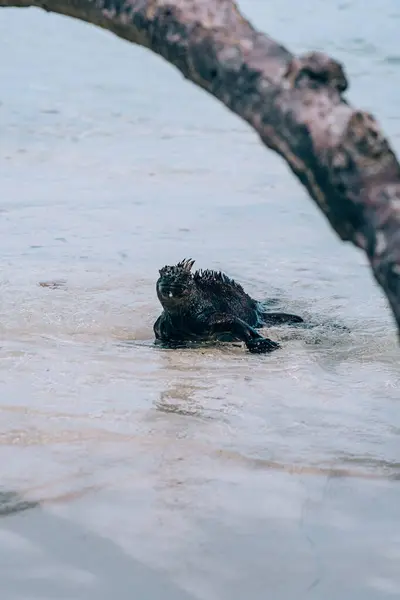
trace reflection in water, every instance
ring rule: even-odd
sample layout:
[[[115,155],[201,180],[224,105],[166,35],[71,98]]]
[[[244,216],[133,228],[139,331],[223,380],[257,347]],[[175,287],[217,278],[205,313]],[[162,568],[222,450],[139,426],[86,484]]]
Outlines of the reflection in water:
[[[36,507],[38,504],[37,502],[24,499],[18,494],[16,492],[0,490],[0,516],[2,517],[6,516]]]
[[[0,508],[6,502],[10,511],[14,513],[12,519],[0,520],[0,552],[7,555],[7,565],[1,560],[0,575],[2,583],[2,598],[18,597],[25,598],[31,597],[32,589],[42,597],[65,598],[67,594],[77,600],[109,599],[114,593],[122,600],[132,597],[133,588],[141,598],[161,597],[173,600],[190,600],[191,596],[185,592],[164,574],[157,572],[134,560],[109,539],[95,534],[65,518],[47,510],[38,502],[26,502],[13,492],[1,492],[0,497]],[[18,513],[29,508],[36,508],[29,520],[23,519]]]
[[[205,418],[211,418],[206,415],[203,415],[202,404],[200,400],[196,398],[196,391],[201,398],[207,391],[207,387],[198,385],[187,385],[183,382],[174,382],[169,388],[160,394],[160,399],[156,404],[156,409],[165,413],[175,413],[183,416],[187,416]]]

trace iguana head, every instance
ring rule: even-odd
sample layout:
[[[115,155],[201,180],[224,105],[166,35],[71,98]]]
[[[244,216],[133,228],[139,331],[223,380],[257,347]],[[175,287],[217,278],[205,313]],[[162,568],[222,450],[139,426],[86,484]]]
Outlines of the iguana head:
[[[156,284],[157,295],[163,307],[168,310],[174,309],[178,309],[187,302],[189,297],[193,292],[195,288],[195,284],[191,270],[195,261],[191,259],[185,259],[174,266],[165,266],[159,270],[159,278]]]

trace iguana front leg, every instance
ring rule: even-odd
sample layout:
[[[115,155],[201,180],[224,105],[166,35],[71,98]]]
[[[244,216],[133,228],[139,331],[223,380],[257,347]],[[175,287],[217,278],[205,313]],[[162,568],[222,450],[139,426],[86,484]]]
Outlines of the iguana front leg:
[[[176,328],[176,327],[167,314],[164,311],[158,318],[154,324],[153,329],[155,336],[156,340],[160,342],[166,343],[172,347],[177,343],[179,346],[184,340],[183,332]]]
[[[218,314],[211,316],[210,329],[210,334],[216,334],[227,333],[244,342],[251,353],[268,353],[280,348],[280,344],[260,335],[255,329],[239,318],[224,314]]]

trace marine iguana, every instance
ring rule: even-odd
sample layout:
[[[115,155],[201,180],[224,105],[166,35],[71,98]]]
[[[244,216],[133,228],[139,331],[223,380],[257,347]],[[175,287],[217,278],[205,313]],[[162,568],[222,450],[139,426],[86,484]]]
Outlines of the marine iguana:
[[[192,273],[192,268],[195,261],[191,259],[185,259],[174,266],[165,266],[159,270],[159,277],[156,284],[157,296],[164,310],[153,325],[156,340],[172,346],[178,342],[214,340],[225,341],[243,341],[251,353],[268,353],[280,348],[280,344],[261,335],[257,330],[266,325],[294,324],[304,322],[301,317],[285,313],[264,311],[261,303],[249,296],[240,285],[223,273],[210,270],[200,270]]]

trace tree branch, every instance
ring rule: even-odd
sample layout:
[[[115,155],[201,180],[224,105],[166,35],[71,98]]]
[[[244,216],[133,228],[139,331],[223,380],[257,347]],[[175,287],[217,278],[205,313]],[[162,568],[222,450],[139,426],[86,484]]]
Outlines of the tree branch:
[[[347,82],[342,66],[325,54],[314,52],[296,57],[272,39],[256,30],[241,14],[232,0],[0,0],[0,6],[37,7],[83,20],[114,32],[118,36],[148,48],[176,66],[184,76],[217,98],[256,130],[264,144],[282,156],[324,214],[342,240],[351,242],[365,252],[375,277],[387,296],[400,333],[400,165],[372,115],[352,108],[343,97]]]

